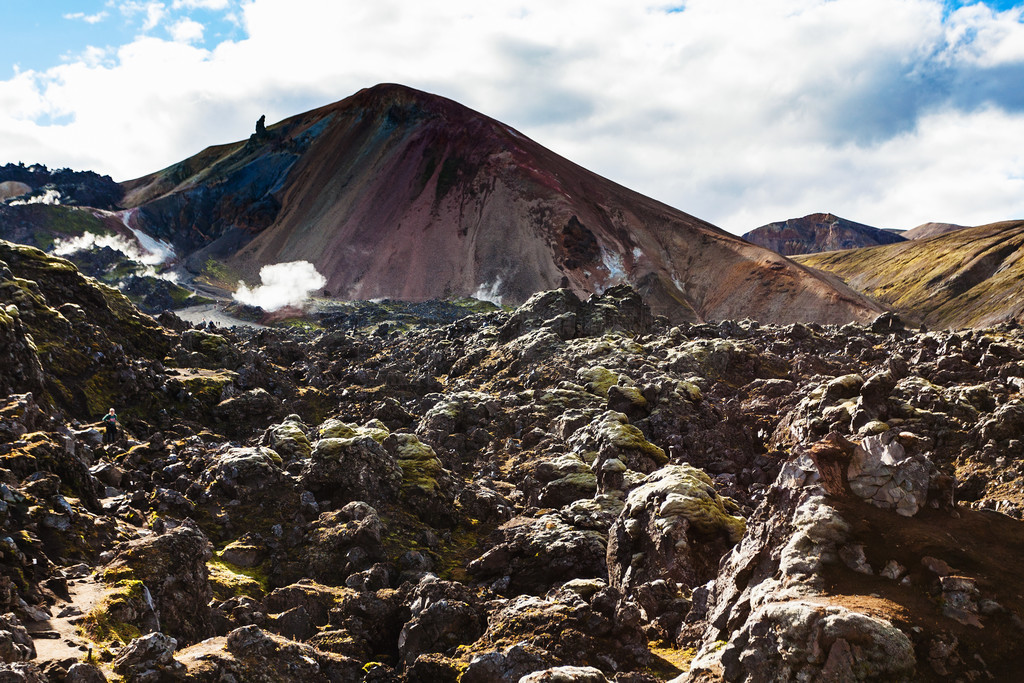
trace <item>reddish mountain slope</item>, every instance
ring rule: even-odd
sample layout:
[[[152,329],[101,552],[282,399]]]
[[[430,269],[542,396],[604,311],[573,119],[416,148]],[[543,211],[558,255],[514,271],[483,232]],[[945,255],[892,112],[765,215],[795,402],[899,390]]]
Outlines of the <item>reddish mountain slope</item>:
[[[879,307],[836,281],[750,244],[707,223],[604,179],[570,162],[506,126],[449,100],[393,84],[362,90],[340,102],[286,120],[243,142],[209,149],[164,171],[125,184],[127,205],[140,207],[134,221],[155,236],[173,241],[182,253],[191,254],[194,269],[214,257],[252,281],[263,264],[308,260],[327,278],[330,295],[350,299],[388,297],[412,300],[477,294],[516,304],[538,291],[566,285],[582,296],[626,281],[643,293],[655,310],[680,321],[750,317],[772,322],[868,320],[879,312]]]
[[[818,213],[765,225],[746,233],[743,237],[750,242],[787,256],[866,247],[901,242],[906,238],[895,233],[844,219],[828,213]]]

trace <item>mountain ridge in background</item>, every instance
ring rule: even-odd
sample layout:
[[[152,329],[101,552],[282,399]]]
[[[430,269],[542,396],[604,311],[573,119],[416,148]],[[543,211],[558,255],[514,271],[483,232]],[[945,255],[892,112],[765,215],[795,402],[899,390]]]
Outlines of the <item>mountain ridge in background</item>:
[[[906,237],[896,233],[841,218],[830,213],[815,213],[799,218],[789,219],[761,226],[743,235],[743,239],[786,256],[866,247],[903,241]]]
[[[948,233],[958,230],[963,229],[967,226],[941,222],[927,222],[902,233],[903,237],[908,240],[922,239]]]

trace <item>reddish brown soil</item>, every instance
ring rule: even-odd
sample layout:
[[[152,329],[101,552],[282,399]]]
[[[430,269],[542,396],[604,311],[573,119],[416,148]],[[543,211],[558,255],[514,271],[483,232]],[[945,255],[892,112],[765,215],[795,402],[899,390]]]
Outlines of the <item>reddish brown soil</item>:
[[[1024,615],[1024,597],[1021,593],[1019,558],[1024,554],[1024,523],[998,513],[960,509],[953,513],[925,508],[913,518],[904,518],[862,502],[846,499],[835,503],[841,514],[853,527],[852,537],[863,542],[868,562],[877,572],[891,559],[907,568],[912,584],[908,586],[884,577],[859,574],[842,565],[833,565],[828,574],[828,602],[891,620],[914,638],[919,663],[918,674],[921,680],[947,680],[931,671],[928,662],[929,642],[938,635],[954,636],[959,642],[959,652],[966,663],[965,670],[978,667],[972,653],[985,651],[985,663],[997,680],[1016,680],[1024,647],[1024,632],[1011,615]],[[930,556],[942,560],[950,566],[954,575],[973,578],[980,593],[979,599],[995,600],[1007,611],[979,618],[984,628],[963,624],[943,614],[937,575],[922,565],[922,558]]]

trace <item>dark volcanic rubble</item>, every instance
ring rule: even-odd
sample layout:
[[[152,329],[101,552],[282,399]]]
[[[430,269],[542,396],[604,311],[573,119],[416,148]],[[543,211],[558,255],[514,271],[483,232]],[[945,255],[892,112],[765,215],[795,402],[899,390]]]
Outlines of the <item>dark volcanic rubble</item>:
[[[78,274],[68,262],[5,243],[0,264],[0,553],[0,656],[4,681],[85,681],[535,681],[1012,680],[1024,638],[1024,600],[1017,568],[1023,559],[1024,332],[1015,325],[955,332],[914,332],[890,314],[867,326],[763,325],[750,320],[670,326],[624,286],[582,302],[567,289],[539,293],[515,310],[474,313],[454,322],[414,324],[406,312],[366,335],[328,319],[297,328],[195,328],[166,313],[157,322],[136,312],[120,294]],[[113,405],[124,429],[117,443],[105,445],[95,422]]]

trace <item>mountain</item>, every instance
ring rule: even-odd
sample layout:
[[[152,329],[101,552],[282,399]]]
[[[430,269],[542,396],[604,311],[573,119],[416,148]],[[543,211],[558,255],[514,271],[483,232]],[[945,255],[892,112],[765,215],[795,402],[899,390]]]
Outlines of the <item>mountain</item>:
[[[624,282],[636,287],[656,311],[680,322],[750,317],[773,322],[842,322],[871,319],[881,308],[837,282],[748,243],[708,223],[611,182],[555,154],[509,127],[452,101],[398,85],[380,85],[261,130],[245,141],[213,147],[159,172],[123,184],[129,224],[171,244],[194,273],[223,268],[216,277],[228,284],[234,275],[255,283],[263,265],[308,260],[327,279],[326,294],[345,299],[395,298],[409,301],[470,295],[516,305],[541,290],[564,286],[582,297]]]
[[[889,231],[858,223],[826,213],[815,213],[803,217],[767,224],[742,235],[747,241],[787,256],[859,248],[903,241],[905,237]]]
[[[938,235],[962,229],[967,226],[946,223],[934,222],[928,222],[904,232],[902,236],[907,240],[921,239]]]
[[[1024,221],[1009,221],[958,230],[932,237],[872,248],[797,257],[801,263],[836,274],[852,287],[931,327],[952,328],[990,325],[1009,320],[1022,321],[1024,303]]]

